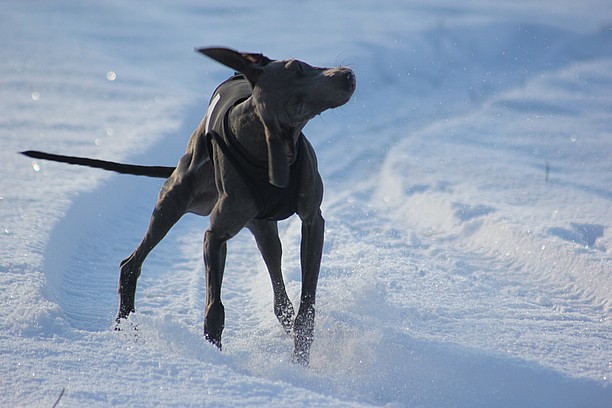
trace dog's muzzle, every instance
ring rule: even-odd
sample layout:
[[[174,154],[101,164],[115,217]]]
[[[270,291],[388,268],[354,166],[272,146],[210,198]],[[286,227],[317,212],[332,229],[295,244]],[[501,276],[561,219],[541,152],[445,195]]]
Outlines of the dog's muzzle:
[[[344,74],[345,80],[345,84],[346,90],[352,94],[354,91],[356,87],[356,77],[352,70],[347,70],[349,71]]]

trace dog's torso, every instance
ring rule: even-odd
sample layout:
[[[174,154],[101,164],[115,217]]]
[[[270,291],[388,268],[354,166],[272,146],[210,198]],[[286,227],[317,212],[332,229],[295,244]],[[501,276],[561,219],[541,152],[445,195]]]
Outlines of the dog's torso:
[[[296,213],[304,213],[320,206],[323,188],[314,149],[301,132],[295,147],[294,158],[290,167],[290,183],[285,189],[270,184],[268,176],[268,161],[257,158],[237,140],[231,129],[229,119],[232,109],[251,96],[252,88],[242,75],[234,75],[218,86],[211,97],[207,113],[189,141],[185,154],[178,162],[177,169],[162,187],[160,198],[172,189],[185,187],[190,198],[187,211],[207,217],[220,199],[231,201],[238,191],[240,200],[232,205],[238,212],[253,213],[253,218],[264,220],[283,220]]]

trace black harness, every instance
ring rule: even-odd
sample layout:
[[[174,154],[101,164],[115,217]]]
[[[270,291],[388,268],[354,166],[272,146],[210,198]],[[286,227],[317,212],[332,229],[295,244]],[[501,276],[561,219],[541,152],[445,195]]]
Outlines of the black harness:
[[[285,188],[280,188],[269,183],[267,161],[257,160],[237,141],[228,124],[229,113],[232,108],[252,95],[251,86],[242,74],[236,74],[221,84],[217,88],[213,94],[208,108],[206,126],[206,143],[210,158],[213,160],[212,148],[213,142],[243,178],[257,204],[258,212],[255,218],[260,219],[277,221],[286,219],[297,212],[297,205],[299,190],[299,170],[302,163],[305,150],[303,134],[300,133],[295,149],[296,159],[290,167],[290,178],[289,185]]]

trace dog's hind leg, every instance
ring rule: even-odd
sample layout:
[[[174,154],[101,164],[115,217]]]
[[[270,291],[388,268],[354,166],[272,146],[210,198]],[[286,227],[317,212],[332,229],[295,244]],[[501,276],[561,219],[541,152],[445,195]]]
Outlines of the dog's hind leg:
[[[274,313],[286,332],[290,334],[293,326],[294,313],[294,309],[292,304],[287,295],[281,269],[282,246],[278,234],[277,222],[264,220],[252,220],[247,226],[254,236],[268,270],[272,283],[274,298]]]
[[[190,193],[189,193],[191,182],[172,178],[167,180],[162,189],[152,214],[148,228],[141,242],[130,256],[120,263],[120,276],[118,288],[119,300],[119,308],[116,320],[118,324],[122,318],[126,318],[130,313],[135,311],[135,296],[137,280],[140,275],[143,262],[152,249],[160,242],[171,228],[186,212],[189,202]]]

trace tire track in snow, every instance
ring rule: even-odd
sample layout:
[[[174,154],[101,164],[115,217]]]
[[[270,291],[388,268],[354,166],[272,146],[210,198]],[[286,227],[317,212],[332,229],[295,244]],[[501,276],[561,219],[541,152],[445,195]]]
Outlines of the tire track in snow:
[[[606,174],[606,156],[591,162],[592,173],[581,175],[585,168],[573,168],[570,160],[606,151],[605,136],[590,137],[587,145],[571,145],[568,132],[577,134],[598,125],[609,99],[605,94],[610,87],[607,53],[612,43],[611,37],[603,32],[585,36],[542,30],[555,53],[543,52],[544,59],[524,66],[529,75],[518,75],[519,81],[508,81],[494,90],[495,95],[462,115],[455,114],[425,126],[410,137],[391,146],[380,171],[380,178],[370,193],[370,204],[383,225],[393,225],[400,230],[409,231],[422,248],[416,252],[436,266],[423,269],[420,277],[429,276],[437,285],[429,290],[413,285],[398,285],[405,290],[415,291],[418,302],[399,296],[400,301],[420,314],[416,320],[423,332],[437,332],[430,337],[502,352],[546,363],[550,367],[570,375],[606,381],[610,373],[608,357],[601,358],[612,335],[605,322],[610,319],[609,275],[606,271],[609,258],[604,252],[609,243],[605,233],[599,233],[594,248],[578,249],[579,240],[572,249],[550,236],[563,239],[569,235],[549,222],[564,225],[597,225],[599,230],[607,228],[595,221],[609,218],[609,195],[602,179],[591,179],[591,174]],[[552,153],[562,171],[564,165],[568,171],[558,183],[544,185],[544,171],[536,173],[539,159],[541,167],[554,145],[561,150]],[[579,190],[567,187],[582,180],[592,188]],[[548,133],[554,136],[537,145],[533,139]],[[541,64],[550,56],[560,55],[563,49],[563,57],[552,58],[550,69]],[[577,211],[572,209],[576,202],[590,203]],[[442,306],[433,308],[431,299],[436,299]],[[554,139],[558,135],[568,136],[565,140]],[[573,86],[571,95],[562,91]],[[495,177],[487,181],[489,172]],[[505,120],[496,120],[502,114]]]

